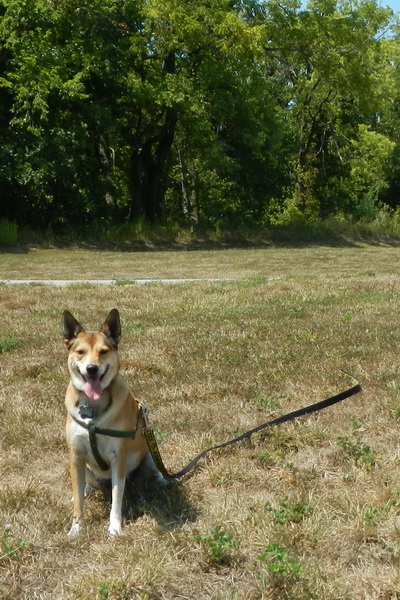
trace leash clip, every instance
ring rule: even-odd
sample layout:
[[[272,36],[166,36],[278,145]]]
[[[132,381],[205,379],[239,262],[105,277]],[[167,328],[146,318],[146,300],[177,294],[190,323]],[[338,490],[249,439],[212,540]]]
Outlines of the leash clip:
[[[145,426],[142,430],[143,434],[145,430],[153,429],[153,427],[149,422],[149,412],[148,408],[146,404],[142,402],[141,401],[139,405],[141,410],[143,421],[144,419]]]

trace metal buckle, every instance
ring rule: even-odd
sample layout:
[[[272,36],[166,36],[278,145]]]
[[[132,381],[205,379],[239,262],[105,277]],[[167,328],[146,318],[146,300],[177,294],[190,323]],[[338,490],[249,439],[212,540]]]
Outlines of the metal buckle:
[[[142,430],[143,433],[145,429],[151,429],[154,427],[149,423],[149,419],[148,417],[149,413],[148,408],[146,404],[142,402],[141,401],[139,405],[142,413],[142,417],[144,421],[145,425],[145,426]]]

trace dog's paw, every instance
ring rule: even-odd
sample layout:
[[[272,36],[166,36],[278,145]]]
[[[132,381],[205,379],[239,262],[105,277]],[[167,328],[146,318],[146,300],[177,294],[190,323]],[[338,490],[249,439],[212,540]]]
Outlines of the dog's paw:
[[[82,527],[80,523],[74,522],[76,523],[73,523],[67,535],[71,538],[78,536],[82,529]]]
[[[111,537],[115,537],[123,535],[122,534],[122,529],[120,524],[112,524],[110,523],[108,530],[108,532]]]
[[[115,514],[116,513],[111,512],[110,516],[109,523],[108,531],[109,535],[113,537],[122,535],[122,521],[121,516],[119,513]]]

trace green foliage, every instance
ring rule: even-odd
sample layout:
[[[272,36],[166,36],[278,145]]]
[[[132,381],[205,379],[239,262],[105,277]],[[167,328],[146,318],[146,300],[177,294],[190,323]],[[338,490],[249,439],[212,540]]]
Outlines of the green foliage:
[[[15,245],[18,240],[18,227],[16,223],[9,221],[5,219],[0,219],[0,245],[4,245],[8,246]]]
[[[358,435],[354,434],[353,438],[346,436],[340,436],[337,441],[338,446],[342,448],[350,457],[354,459],[356,465],[360,466],[366,470],[369,470],[374,467],[379,458],[376,452],[368,445],[364,444]]]
[[[270,542],[264,551],[257,555],[257,560],[261,562],[265,572],[258,577],[262,580],[266,582],[266,573],[270,578],[288,579],[301,573],[303,568],[297,558],[291,557],[290,558],[288,550],[281,545]]]
[[[132,585],[124,579],[117,579],[111,582],[104,581],[89,590],[89,593],[79,597],[79,600],[130,600],[136,592],[132,589]],[[142,590],[139,595],[134,597],[143,600],[147,600],[149,597],[148,591]]]
[[[386,136],[373,130],[365,124],[360,124],[355,132],[354,136],[346,146],[342,148],[342,160],[347,164],[347,176],[337,182],[337,192],[343,199],[343,204],[347,201],[347,210],[357,219],[364,217],[371,219],[377,214],[380,198],[389,185],[387,178],[387,167],[396,144]]]
[[[11,335],[0,338],[0,354],[6,352],[16,349],[20,345],[20,341],[15,337]]]
[[[260,392],[253,401],[258,410],[274,411],[280,408],[280,401],[276,398],[270,397]]]
[[[305,9],[293,0],[235,3],[224,0],[181,0],[50,2],[43,0],[2,0],[0,28],[0,85],[2,145],[0,149],[1,217],[57,235],[73,226],[79,236],[108,231],[110,224],[125,227],[132,223],[131,236],[143,236],[149,223],[177,223],[181,226],[213,229],[218,233],[257,226],[304,227],[324,216],[337,215],[374,219],[383,202],[395,209],[399,203],[397,189],[400,170],[398,74],[399,37],[383,35],[391,23],[392,13],[375,2],[311,0]]]
[[[298,523],[311,514],[312,508],[308,502],[291,502],[287,497],[286,499],[281,500],[278,507],[274,508],[269,505],[266,506],[266,510],[271,513],[275,524],[282,525],[289,523]]]
[[[400,405],[397,405],[393,410],[393,414],[396,420],[400,420]]]
[[[9,525],[3,526],[3,530],[0,535],[0,563],[12,558],[16,556],[22,552],[28,546],[28,542],[22,538],[17,538],[12,531],[12,527]]]
[[[374,507],[367,507],[364,514],[364,522],[366,526],[372,526],[376,525],[380,517],[380,512],[381,512],[378,508]]]
[[[210,534],[202,534],[204,535],[197,534],[195,537],[196,541],[201,543],[212,564],[230,564],[232,561],[232,556],[231,554],[232,550],[239,547],[239,542],[234,539],[234,533],[225,531],[219,524],[213,528]]]

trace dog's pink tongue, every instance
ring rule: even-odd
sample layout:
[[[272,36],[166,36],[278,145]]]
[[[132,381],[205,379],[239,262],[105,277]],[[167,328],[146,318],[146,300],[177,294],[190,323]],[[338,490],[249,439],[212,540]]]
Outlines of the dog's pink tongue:
[[[84,392],[87,397],[92,401],[97,401],[101,398],[103,390],[102,389],[101,384],[99,379],[88,379],[85,383],[84,388]]]

